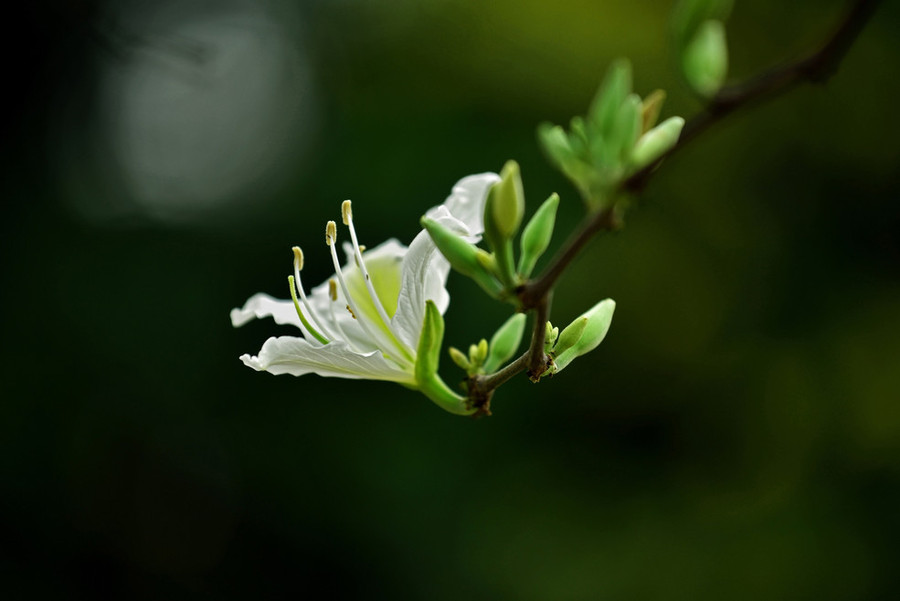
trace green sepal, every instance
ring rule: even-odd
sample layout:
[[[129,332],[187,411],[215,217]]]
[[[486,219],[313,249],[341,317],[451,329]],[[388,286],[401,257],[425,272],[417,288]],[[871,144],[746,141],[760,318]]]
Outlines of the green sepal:
[[[528,278],[531,274],[537,261],[547,249],[552,238],[559,201],[559,196],[554,192],[537,210],[524,228],[520,241],[521,252],[517,269],[518,274],[523,278]]]
[[[419,221],[428,232],[435,245],[455,270],[472,279],[481,287],[493,297],[498,297],[503,288],[486,267],[484,257],[487,253],[465,240],[458,234],[434,220],[424,217]]]
[[[615,302],[611,299],[605,299],[577,318],[570,327],[581,320],[585,320],[584,326],[579,324],[572,332],[573,336],[580,329],[581,333],[577,340],[566,349],[552,352],[554,361],[549,371],[555,374],[561,371],[576,358],[589,352],[598,346],[603,340],[608,332],[615,309]],[[561,333],[557,343],[558,350],[563,342],[563,333]]]
[[[683,50],[681,54],[681,64],[684,76],[691,87],[699,94],[706,97],[712,97],[718,92],[725,80],[728,69],[728,53],[725,28],[721,21],[712,19],[703,22]]]
[[[552,350],[555,356],[558,356],[571,348],[581,339],[588,324],[588,318],[583,315],[576,319],[560,332]]]
[[[414,371],[418,389],[437,405],[448,412],[459,415],[472,415],[477,410],[468,406],[467,399],[450,389],[440,377],[438,371],[441,347],[444,333],[444,321],[442,316],[433,301],[427,300],[422,330],[417,348],[417,356]]]
[[[523,336],[526,319],[525,314],[517,313],[509,318],[494,334],[488,346],[489,351],[483,365],[485,372],[492,372],[498,369],[515,354],[519,347]]]
[[[631,153],[630,162],[631,167],[635,170],[643,168],[655,162],[673,147],[677,142],[685,122],[682,117],[671,117],[639,138]]]
[[[613,62],[606,73],[604,80],[591,104],[588,115],[591,120],[597,127],[602,136],[606,137],[612,130],[620,106],[632,89],[632,76],[631,65],[627,59],[621,58]]]

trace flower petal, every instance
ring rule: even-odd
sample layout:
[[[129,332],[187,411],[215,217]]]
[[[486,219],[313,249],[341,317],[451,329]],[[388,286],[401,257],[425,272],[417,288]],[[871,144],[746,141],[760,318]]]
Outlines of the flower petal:
[[[449,295],[445,287],[450,265],[437,250],[427,231],[422,231],[416,236],[403,259],[401,287],[396,311],[392,323],[402,340],[413,348],[417,347],[425,313],[425,301],[432,300],[442,315],[449,305]],[[478,236],[483,231],[483,213],[486,196],[491,185],[500,179],[495,173],[485,173],[466,177],[457,182],[445,203],[429,210],[426,216],[466,236]]]
[[[302,324],[291,300],[279,300],[264,293],[258,293],[247,300],[243,308],[239,309],[232,309],[230,315],[233,327],[239,327],[254,319],[259,319],[271,316],[280,325],[293,325],[300,328]]]
[[[426,300],[432,300],[442,315],[449,304],[449,294],[444,287],[449,273],[449,264],[438,251],[427,232],[423,231],[416,236],[403,260],[401,287],[398,299],[397,310],[392,320],[392,324],[399,337],[407,344],[415,348],[417,347],[425,313]]]
[[[239,358],[246,365],[258,371],[267,371],[273,374],[289,374],[297,376],[314,373],[324,377],[336,377],[352,379],[368,379],[400,382],[407,385],[415,385],[413,374],[398,369],[384,358],[379,351],[360,353],[353,351],[345,341],[334,341],[322,347],[315,347],[306,340],[298,337],[283,336],[269,338],[263,345],[258,356],[243,355]]]
[[[485,199],[490,186],[499,181],[499,176],[494,173],[483,173],[465,177],[458,181],[452,189],[451,193],[442,205],[432,208],[426,213],[427,217],[437,220],[443,215],[437,213],[441,207],[445,208],[453,217],[464,225],[468,235],[477,235],[483,232],[483,216]]]

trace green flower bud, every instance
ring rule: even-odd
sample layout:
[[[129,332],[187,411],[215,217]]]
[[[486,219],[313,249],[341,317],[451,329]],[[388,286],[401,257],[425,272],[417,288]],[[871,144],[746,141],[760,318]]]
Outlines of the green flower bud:
[[[687,45],[691,43],[703,23],[709,20],[717,20],[723,22],[727,19],[733,6],[733,0],[680,0],[673,10],[672,17],[672,24],[678,52],[682,53]]]
[[[557,209],[559,204],[559,196],[554,193],[541,205],[526,225],[520,238],[521,252],[517,271],[521,277],[526,278],[530,276],[538,259],[542,256],[548,247],[552,237]]]
[[[437,222],[424,216],[420,222],[428,232],[436,246],[455,270],[477,282],[486,292],[495,297],[501,292],[502,287],[485,266],[485,256],[488,256],[486,252],[465,240],[459,235]]]
[[[544,350],[546,354],[550,353],[557,342],[559,331],[558,327],[553,327],[551,322],[546,322]]]
[[[630,63],[625,59],[618,59],[612,63],[591,105],[588,116],[605,138],[612,129],[620,106],[632,89],[632,77]]]
[[[683,50],[681,56],[682,69],[686,79],[693,89],[703,96],[710,97],[716,94],[721,87],[726,77],[728,68],[728,54],[724,24],[719,20],[707,20],[700,25],[693,37]]]
[[[554,374],[561,371],[576,358],[589,352],[598,346],[604,339],[609,329],[615,308],[615,302],[611,299],[605,299],[597,304],[573,322],[569,327],[576,326],[572,331],[572,337],[576,334],[578,329],[581,329],[581,334],[577,341],[567,348],[555,354],[554,363],[550,370]],[[586,320],[583,327],[574,325],[582,319]],[[561,348],[563,335],[561,334],[556,347]]]
[[[519,348],[524,331],[526,318],[525,314],[517,313],[504,322],[492,337],[488,346],[489,350],[484,365],[484,370],[488,372],[495,371],[513,356]]]
[[[440,352],[444,331],[444,321],[442,316],[433,301],[427,300],[422,332],[418,343],[416,361],[414,370],[417,388],[437,405],[449,412],[460,415],[472,415],[476,409],[469,408],[466,398],[452,391],[440,377],[437,372],[439,366]]]
[[[641,134],[645,133],[656,125],[662,107],[666,98],[666,92],[661,89],[657,89],[647,96],[642,102],[642,123]]]
[[[458,349],[454,347],[449,347],[448,352],[455,364],[468,373],[471,369],[471,364],[465,354]]]
[[[519,166],[515,161],[507,161],[500,173],[501,180],[491,187],[485,207],[485,227],[487,232],[489,222],[499,240],[512,238],[517,232],[522,220],[524,212],[524,195]]]
[[[475,352],[473,356],[474,361],[472,362],[476,362],[479,366],[483,364],[487,357],[489,345],[486,339],[481,339],[477,346],[475,348]]]
[[[484,210],[484,222],[485,236],[493,251],[496,264],[495,273],[507,289],[513,289],[516,283],[513,260],[512,239],[518,230],[524,213],[524,193],[518,164],[514,161],[507,161],[500,173],[501,180],[490,188]]]
[[[630,162],[633,169],[640,169],[652,164],[672,148],[677,142],[685,122],[682,117],[671,117],[646,133],[638,140],[631,153]]]

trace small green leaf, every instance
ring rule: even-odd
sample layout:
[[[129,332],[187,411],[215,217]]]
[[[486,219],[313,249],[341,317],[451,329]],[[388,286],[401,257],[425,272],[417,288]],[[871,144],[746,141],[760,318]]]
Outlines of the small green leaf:
[[[602,134],[608,134],[612,130],[620,105],[631,91],[632,87],[632,81],[631,66],[627,59],[618,59],[611,64],[588,112],[589,117],[597,126]]]

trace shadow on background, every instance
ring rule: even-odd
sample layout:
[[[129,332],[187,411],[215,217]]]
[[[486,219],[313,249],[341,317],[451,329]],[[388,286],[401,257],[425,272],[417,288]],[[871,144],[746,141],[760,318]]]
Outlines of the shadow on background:
[[[498,392],[493,418],[473,421],[444,414],[423,397],[391,384],[268,376],[247,370],[236,359],[282,329],[262,322],[232,331],[227,312],[258,290],[285,297],[293,244],[306,247],[308,285],[330,276],[322,229],[350,197],[363,243],[413,239],[419,216],[465,174],[499,169],[509,157],[521,162],[530,211],[553,190],[563,195],[557,245],[582,214],[575,192],[542,160],[533,137],[542,120],[562,122],[584,110],[609,60],[623,54],[634,61],[637,91],[670,90],[665,116],[699,110],[674,73],[666,32],[670,2],[362,1],[97,2],[21,4],[6,20],[21,35],[3,38],[9,67],[4,151],[2,243],[4,400],[0,404],[0,588],[12,598],[253,598],[317,594],[323,598],[629,599],[891,598],[898,586],[900,515],[900,223],[895,73],[900,71],[897,5],[886,2],[832,81],[735,116],[662,167],[623,233],[596,240],[559,285],[552,318],[564,323],[601,298],[614,297],[619,305],[608,341],[557,378],[534,386],[521,377]],[[729,27],[734,77],[745,76],[814,45],[841,15],[843,2],[738,2]],[[504,307],[486,302],[471,283],[451,274],[446,343],[461,347],[489,334],[506,317]],[[445,360],[445,379],[461,377]]]

